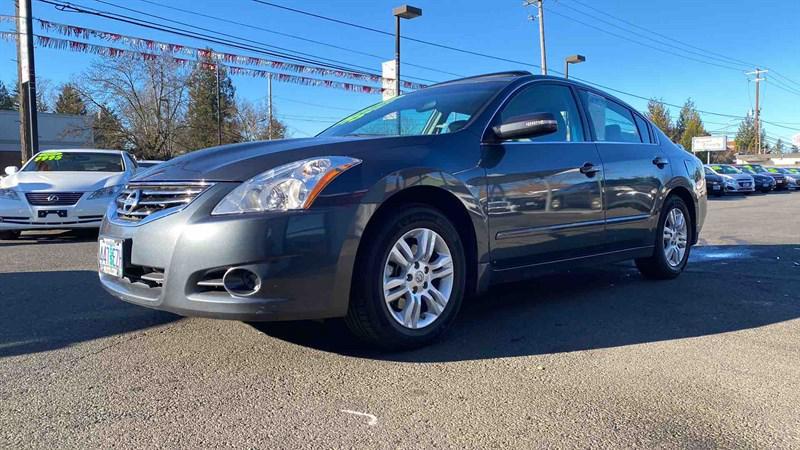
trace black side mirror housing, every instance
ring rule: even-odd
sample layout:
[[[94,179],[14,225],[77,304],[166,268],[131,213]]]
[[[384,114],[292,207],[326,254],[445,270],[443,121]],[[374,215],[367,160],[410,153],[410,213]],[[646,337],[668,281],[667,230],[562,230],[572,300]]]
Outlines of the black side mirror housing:
[[[518,116],[514,116],[503,123],[493,127],[493,131],[499,140],[521,139],[538,137],[556,132],[558,127],[555,117],[550,113],[535,113]]]

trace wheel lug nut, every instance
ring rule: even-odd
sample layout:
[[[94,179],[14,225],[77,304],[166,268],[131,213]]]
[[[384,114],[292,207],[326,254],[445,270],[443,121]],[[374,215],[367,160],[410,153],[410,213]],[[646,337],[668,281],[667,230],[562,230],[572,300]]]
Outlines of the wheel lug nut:
[[[428,283],[426,282],[423,283],[423,288],[427,288],[428,287]]]
[[[409,281],[411,281],[413,277],[412,276],[411,274],[408,274],[406,278]]]
[[[415,262],[414,265],[414,267],[418,269],[419,267],[419,262]]]
[[[416,293],[417,291],[417,287],[413,287],[412,289],[413,293]]]
[[[426,266],[424,270],[425,273],[428,273],[429,271],[429,267]]]

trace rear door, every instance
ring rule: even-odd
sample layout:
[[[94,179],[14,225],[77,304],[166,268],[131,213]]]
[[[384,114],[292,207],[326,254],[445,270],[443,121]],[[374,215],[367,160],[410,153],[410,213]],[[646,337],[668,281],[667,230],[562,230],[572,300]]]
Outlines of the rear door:
[[[606,208],[606,225],[609,238],[616,250],[633,248],[653,245],[654,231],[658,220],[657,201],[662,189],[671,176],[669,161],[663,153],[649,124],[644,118],[624,105],[593,91],[581,90],[580,96],[590,123],[590,128],[603,164],[605,175],[605,188],[603,197]]]
[[[601,196],[603,175],[602,164],[594,144],[590,142],[572,87],[553,81],[535,81],[521,88],[507,101],[491,124],[496,125],[512,117],[528,114],[546,112],[552,114],[558,123],[558,132],[531,139],[515,140],[483,145],[484,165],[487,171],[487,203],[493,263],[498,268],[512,268],[593,254],[605,245],[604,215]]]

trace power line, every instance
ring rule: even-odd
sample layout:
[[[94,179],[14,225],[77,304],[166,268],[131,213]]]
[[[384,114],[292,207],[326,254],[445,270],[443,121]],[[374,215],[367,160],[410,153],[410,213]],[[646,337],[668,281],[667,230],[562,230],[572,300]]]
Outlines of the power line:
[[[267,44],[247,38],[229,34],[180,21],[153,14],[132,8],[118,5],[114,3],[103,0],[93,0],[93,1],[137,14],[170,22],[223,36],[272,48],[287,52],[292,52],[306,57],[313,58],[324,61],[329,61],[335,63],[366,70],[371,70],[369,67],[361,66],[354,64],[340,61],[307,53]],[[424,79],[420,79],[429,82],[437,82],[436,80]]]
[[[674,41],[672,38],[656,39],[645,34],[633,31],[628,28],[623,27],[601,18],[587,13],[563,3],[559,3],[561,7],[566,8],[605,24],[633,35],[650,41],[660,45],[669,47],[674,49],[692,54],[705,58],[716,60],[730,65],[733,61],[728,58],[721,58],[709,55],[708,52],[703,52],[684,49],[674,45],[674,42],[665,42],[665,40]],[[751,66],[742,64],[742,66]]]
[[[626,41],[632,43],[648,48],[665,53],[704,64],[721,68],[741,73],[742,72],[741,68],[716,63],[685,55],[669,50],[657,47],[640,41],[634,40],[622,35],[588,23],[565,14],[550,9],[551,13],[573,21],[582,25],[599,31]]]
[[[387,57],[379,55],[333,44],[327,42],[316,40],[293,34],[281,32],[258,26],[198,12],[160,3],[150,0],[136,0],[138,1],[156,6],[221,22],[244,27],[298,40],[352,53],[386,61]],[[463,75],[409,62],[405,62],[405,66],[415,67],[421,69],[459,77]]]
[[[580,0],[567,0],[581,5],[586,8],[636,28],[675,42],[685,47],[692,48],[711,55],[715,55],[748,67],[760,66],[757,64],[739,59],[713,51],[699,47],[694,45],[657,32],[649,28],[644,27],[635,23],[613,15],[592,6]],[[800,82],[797,82],[783,75],[768,66],[761,65],[772,72],[775,75],[795,85],[800,86]]]
[[[363,25],[331,17],[281,5],[262,0],[251,0],[254,2],[264,5],[273,7],[339,24],[371,32],[394,37],[393,33]],[[415,38],[404,35],[401,39],[448,50],[457,52],[515,64],[539,68],[541,66],[527,62],[506,58],[456,47]]]

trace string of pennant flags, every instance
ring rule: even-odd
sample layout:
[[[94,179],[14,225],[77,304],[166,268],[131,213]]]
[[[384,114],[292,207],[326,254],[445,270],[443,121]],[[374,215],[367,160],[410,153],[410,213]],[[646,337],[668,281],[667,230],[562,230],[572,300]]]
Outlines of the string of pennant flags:
[[[144,51],[187,56],[200,60],[213,61],[222,63],[253,66],[268,67],[272,69],[297,73],[357,80],[376,83],[380,83],[385,80],[380,75],[319,67],[281,61],[258,57],[248,56],[193,47],[93,29],[39,19],[35,19],[41,29],[45,31],[54,32],[66,37],[72,37],[85,39],[94,38],[114,43],[118,43]],[[424,88],[425,85],[404,80],[401,85],[407,89],[415,90]],[[0,21],[12,22],[17,19],[13,16],[0,15]],[[110,55],[102,55],[116,57],[113,50]],[[131,50],[116,49],[127,52]],[[78,49],[80,45],[72,45]],[[94,46],[100,48],[104,46]]]
[[[97,55],[112,58],[138,57],[144,60],[155,60],[161,57],[169,58],[180,66],[195,65],[214,70],[216,66],[223,67],[232,75],[246,76],[260,78],[271,78],[275,81],[310,86],[340,89],[351,92],[369,94],[379,94],[383,92],[382,88],[371,86],[340,81],[315,78],[309,77],[219,63],[213,63],[182,58],[160,54],[143,52],[99,45],[83,42],[38,35],[34,35],[36,45],[40,47]],[[7,41],[16,40],[17,32],[0,32],[0,38]]]

